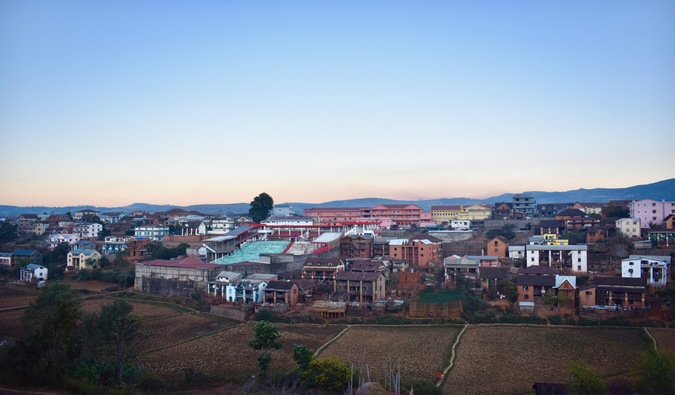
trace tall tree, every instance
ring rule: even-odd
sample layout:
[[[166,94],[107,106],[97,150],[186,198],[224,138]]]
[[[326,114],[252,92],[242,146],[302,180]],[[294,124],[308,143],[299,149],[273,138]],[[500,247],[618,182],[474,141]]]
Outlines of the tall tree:
[[[667,352],[659,352],[652,348],[648,351],[643,353],[636,366],[633,371],[636,381],[635,385],[638,393],[645,394],[675,394],[675,355]]]
[[[573,378],[571,385],[573,391],[580,395],[599,395],[610,394],[606,383],[599,375],[594,372],[582,361],[574,361],[569,364],[567,369]]]
[[[254,198],[254,199],[250,204],[249,214],[254,222],[259,223],[268,217],[274,205],[273,198],[268,194],[263,192]]]
[[[100,313],[88,315],[83,326],[85,341],[85,356],[94,359],[103,361],[105,365],[110,366],[114,377],[117,383],[121,383],[123,379],[124,368],[135,358],[139,333],[142,323],[141,317],[131,314],[134,306],[124,300],[116,299],[113,304],[104,305],[101,309]]]
[[[270,350],[275,349],[280,349],[283,344],[280,339],[281,335],[278,327],[267,321],[259,321],[254,327],[254,338],[249,341],[249,346],[256,350],[263,350],[263,353],[258,357],[259,367],[262,373],[265,373],[271,362]]]

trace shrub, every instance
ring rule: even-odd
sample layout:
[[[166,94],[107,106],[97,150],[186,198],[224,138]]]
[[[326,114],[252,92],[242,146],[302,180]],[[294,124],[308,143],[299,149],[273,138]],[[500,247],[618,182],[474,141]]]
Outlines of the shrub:
[[[325,359],[315,359],[310,362],[305,372],[303,372],[302,377],[306,384],[311,387],[319,387],[331,391],[340,390],[350,381],[350,370],[346,363],[344,363],[335,358],[327,358]]]

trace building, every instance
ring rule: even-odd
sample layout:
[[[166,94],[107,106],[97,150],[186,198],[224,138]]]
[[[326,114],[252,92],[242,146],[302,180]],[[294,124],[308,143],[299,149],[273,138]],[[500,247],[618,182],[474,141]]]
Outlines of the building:
[[[461,220],[455,219],[450,221],[449,225],[451,229],[456,230],[470,230],[471,228],[471,221],[469,220]]]
[[[302,279],[305,280],[319,281],[323,282],[327,281],[333,283],[338,273],[345,270],[345,265],[343,261],[336,257],[330,258],[308,257],[303,267],[302,274]]]
[[[525,247],[525,254],[527,267],[531,266],[542,265],[548,266],[560,270],[564,270],[570,273],[587,273],[587,255],[588,249],[587,245],[529,245]]]
[[[201,261],[197,256],[192,255],[182,259],[166,260],[154,260],[136,263],[134,288],[136,291],[169,296],[173,295],[190,297],[195,293],[207,293],[209,281],[214,280],[217,274],[222,271],[224,265],[212,264]]]
[[[652,256],[630,255],[629,258],[623,259],[621,266],[623,278],[639,278],[646,279],[647,286],[660,287],[665,287],[669,280],[671,256]]]
[[[509,240],[502,236],[498,236],[487,242],[486,248],[486,253],[496,256],[500,258],[504,258],[508,256],[508,252],[510,244]]]
[[[51,234],[49,237],[50,246],[49,249],[52,250],[62,243],[67,243],[71,246],[80,241],[80,237],[75,234],[67,234],[57,233],[55,234]]]
[[[48,269],[43,266],[32,263],[20,268],[19,273],[19,281],[24,282],[30,282],[33,280],[40,282],[42,281],[46,281],[48,277]]]
[[[344,259],[355,258],[369,258],[373,257],[372,248],[374,236],[369,234],[359,234],[357,235],[345,235],[340,240],[340,254]]]
[[[671,214],[675,214],[675,202],[657,201],[649,199],[642,199],[644,200],[633,201],[628,204],[631,219],[632,218],[640,218],[641,227],[646,229],[651,227],[651,225],[661,225],[666,217]]]
[[[12,253],[8,252],[0,252],[0,266],[12,267]]]
[[[367,303],[386,299],[385,284],[385,277],[379,272],[356,272],[340,271],[336,276],[334,291],[346,294],[347,300],[349,302]]]
[[[95,268],[100,266],[101,254],[93,249],[78,249],[69,252],[67,256],[67,270],[86,270]]]
[[[312,217],[302,216],[273,216],[269,218],[260,222],[261,225],[272,226],[310,226],[314,224],[314,221]]]
[[[596,276],[590,282],[579,288],[579,304],[581,307],[602,306],[631,307],[644,307],[647,293],[647,289],[645,279],[639,278],[626,278],[603,276]]]
[[[536,211],[536,202],[533,196],[528,194],[515,194],[512,198],[512,207],[514,212],[521,213],[525,215],[533,215]]]
[[[79,221],[86,217],[97,216],[99,215],[99,211],[91,209],[84,209],[76,211],[73,215],[73,218],[75,221]]]
[[[447,225],[453,220],[457,219],[458,215],[462,210],[463,206],[457,205],[435,205],[430,208],[432,219],[436,224],[441,225]]]
[[[225,298],[226,288],[227,285],[239,282],[244,277],[241,273],[229,271],[222,271],[217,275],[215,280],[209,281],[208,286],[208,290],[209,296],[213,291],[213,296],[217,296],[219,292],[222,298]]]
[[[422,234],[406,239],[394,239],[389,242],[389,256],[396,260],[406,260],[410,266],[417,266],[426,267],[433,263],[439,263],[442,255],[442,240],[429,235]]]
[[[274,304],[282,303],[290,307],[294,306],[298,303],[300,295],[300,290],[298,286],[295,282],[288,280],[283,281],[281,280],[275,280],[269,282],[263,293],[263,302]]]
[[[103,225],[93,222],[82,222],[82,223],[76,223],[73,233],[82,238],[98,238],[99,234],[103,229]]]
[[[134,233],[135,237],[140,238],[146,238],[155,241],[162,241],[164,237],[169,235],[169,229],[167,226],[153,225],[146,225],[134,228]]]
[[[270,281],[259,280],[261,279],[252,279],[247,277],[235,283],[231,283],[226,286],[226,301],[233,303],[237,302],[240,303],[263,303],[264,292]]]
[[[19,264],[23,261],[29,263],[35,263],[41,265],[43,262],[43,257],[42,253],[36,250],[15,250],[12,254],[12,264]]]
[[[623,218],[615,221],[615,226],[617,231],[619,231],[629,238],[641,238],[641,218]]]
[[[127,250],[128,248],[127,243],[129,238],[125,237],[113,236],[106,236],[102,249],[102,253],[105,255],[110,255]]]
[[[475,281],[479,280],[481,264],[479,260],[471,259],[467,257],[461,257],[457,255],[451,255],[453,256],[445,257],[443,262],[445,279],[446,281],[455,280],[459,274],[460,275]]]

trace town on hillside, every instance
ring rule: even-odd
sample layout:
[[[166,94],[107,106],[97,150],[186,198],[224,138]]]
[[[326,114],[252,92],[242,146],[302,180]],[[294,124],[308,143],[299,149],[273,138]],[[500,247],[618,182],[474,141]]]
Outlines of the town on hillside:
[[[410,319],[463,319],[476,322],[499,322],[503,319],[542,317],[565,321],[596,320],[659,321],[668,326],[675,317],[672,310],[671,263],[675,238],[675,202],[644,200],[580,203],[538,204],[531,195],[516,194],[511,201],[485,205],[432,206],[428,212],[413,204],[379,204],[372,207],[308,208],[298,214],[289,204],[271,206],[262,218],[254,218],[249,214],[218,216],[177,209],[161,212],[100,212],[90,209],[51,215],[26,214],[0,222],[0,264],[7,283],[39,287],[52,280],[75,275],[113,282],[120,288],[159,296],[198,299],[200,309],[243,321],[264,309],[287,317],[311,315],[327,320],[394,316]]]

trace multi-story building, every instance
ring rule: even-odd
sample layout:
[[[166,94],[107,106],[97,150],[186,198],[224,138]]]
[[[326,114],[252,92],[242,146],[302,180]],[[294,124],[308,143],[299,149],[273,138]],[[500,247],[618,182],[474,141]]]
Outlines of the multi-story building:
[[[157,225],[146,225],[134,228],[134,233],[135,237],[147,238],[154,241],[162,241],[164,237],[169,235],[169,227],[165,226]]]
[[[457,219],[458,214],[462,210],[463,206],[457,205],[438,205],[434,206],[431,206],[430,210],[432,215],[432,219],[436,224],[441,225],[447,225],[453,220]]]
[[[99,215],[99,211],[91,209],[82,209],[84,210],[79,210],[74,213],[72,218],[76,221],[83,220],[81,219],[90,216],[97,216]]]
[[[565,270],[571,273],[587,273],[587,259],[588,245],[580,244],[582,245],[529,245],[525,246],[525,255],[527,267],[541,265],[543,265],[560,270]]]
[[[345,264],[340,258],[329,258],[309,257],[303,266],[302,275],[302,280],[327,281],[334,282],[338,272],[345,271]]]
[[[15,250],[12,254],[12,265],[19,263],[21,263],[22,260],[29,263],[33,263],[42,264],[43,262],[43,257],[42,253],[36,250]]]
[[[102,253],[106,255],[110,255],[115,254],[118,252],[124,251],[128,249],[127,243],[128,239],[127,237],[111,236],[106,236],[102,249]]]
[[[651,256],[631,255],[627,258],[622,260],[622,277],[627,278],[641,278],[646,279],[647,285],[658,287],[663,287],[667,285],[669,278],[671,260],[671,256]]]
[[[84,270],[91,269],[96,267],[100,267],[101,254],[95,250],[91,249],[86,249],[84,250],[74,250],[69,252],[67,258],[67,268],[70,270]]]
[[[81,223],[76,223],[73,233],[82,238],[94,238],[98,237],[100,232],[103,230],[103,225],[93,222],[85,222]]]
[[[650,228],[650,225],[661,225],[666,217],[671,214],[675,214],[675,202],[657,201],[649,199],[642,199],[644,200],[633,201],[628,204],[631,218],[640,218],[642,228]]]
[[[641,237],[641,218],[623,218],[615,221],[615,228],[626,236],[630,238],[637,238]]]
[[[422,234],[417,236],[406,239],[394,239],[389,242],[389,256],[394,259],[399,260],[405,260],[410,266],[420,266],[424,267],[428,266],[432,263],[440,263],[442,256],[442,240],[432,236]]]
[[[512,197],[513,211],[518,212],[528,215],[534,214],[536,211],[536,202],[533,196],[526,194],[516,194]]]
[[[62,243],[68,243],[70,247],[82,239],[76,234],[69,234],[57,233],[49,236],[50,250],[52,250]]]
[[[324,225],[334,223],[357,222],[366,222],[370,221],[370,209],[361,207],[347,207],[343,208],[309,208],[304,210],[304,215],[307,217],[312,217],[315,223]]]

